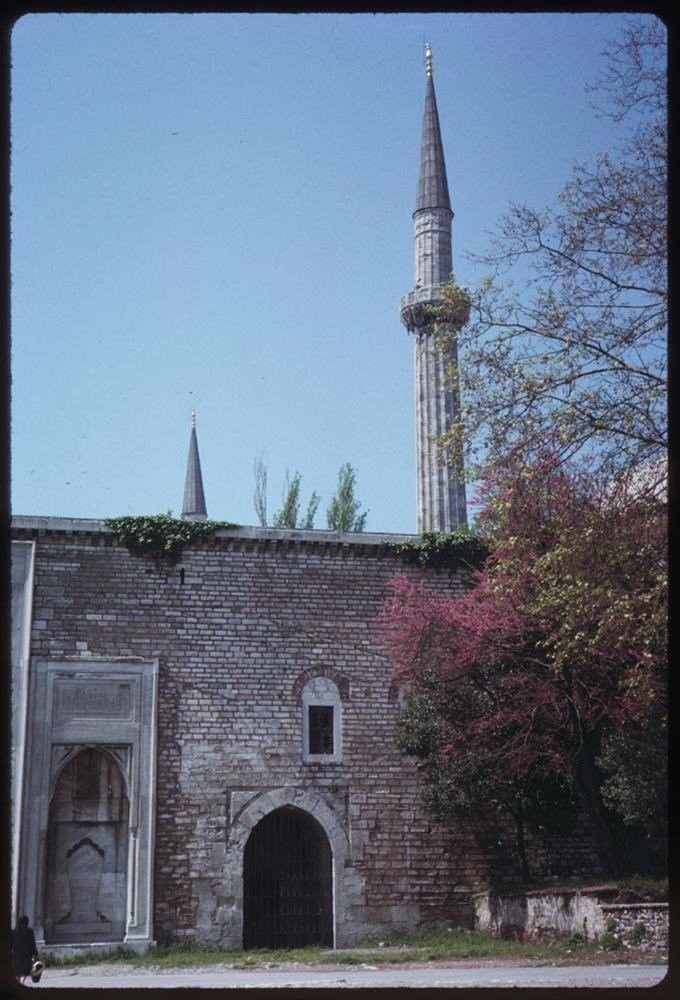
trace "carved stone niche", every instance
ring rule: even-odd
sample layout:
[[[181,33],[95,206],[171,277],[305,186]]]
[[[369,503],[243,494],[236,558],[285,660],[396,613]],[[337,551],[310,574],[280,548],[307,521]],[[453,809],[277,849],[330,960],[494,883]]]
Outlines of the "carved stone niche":
[[[55,744],[52,748],[52,756],[50,774],[50,800],[53,799],[57,783],[63,770],[69,762],[84,750],[93,748],[95,744],[83,744],[71,745]],[[97,749],[107,754],[113,761],[117,763],[124,778],[126,789],[130,788],[131,747],[127,745],[119,745],[106,744],[102,745],[96,745]]]
[[[127,880],[127,855],[129,806],[124,775],[116,758],[103,747],[73,748],[57,779],[50,807],[47,843],[48,852],[45,925],[46,941],[103,941],[121,939],[124,930]]]

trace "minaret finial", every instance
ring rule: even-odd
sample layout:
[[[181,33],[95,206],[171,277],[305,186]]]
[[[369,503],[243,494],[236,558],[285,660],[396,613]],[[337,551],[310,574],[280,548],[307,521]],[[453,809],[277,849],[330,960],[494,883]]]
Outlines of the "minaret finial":
[[[191,414],[191,423],[192,429],[195,429],[196,425],[196,413],[195,409],[192,409]]]
[[[432,52],[431,47],[429,42],[426,42],[425,49],[425,56],[426,76],[431,78],[432,74]]]

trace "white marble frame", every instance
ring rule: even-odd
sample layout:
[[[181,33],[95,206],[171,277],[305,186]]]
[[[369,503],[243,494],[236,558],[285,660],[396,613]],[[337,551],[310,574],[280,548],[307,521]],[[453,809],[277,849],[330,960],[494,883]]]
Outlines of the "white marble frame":
[[[128,882],[125,943],[138,947],[153,943],[153,893],[156,763],[156,736],[158,661],[126,661],[78,658],[61,660],[36,660],[32,661],[27,740],[25,794],[21,834],[18,879],[18,909],[31,918],[39,948],[44,946],[45,869],[50,800],[58,773],[76,748],[94,747],[116,755],[128,788],[130,809],[129,816]],[[55,687],[60,679],[81,684],[84,690],[93,690],[107,682],[128,685],[132,693],[131,710],[127,718],[106,717],[106,714],[66,713],[58,718],[55,702]],[[128,748],[127,754],[115,754],[122,746]],[[63,748],[64,753],[54,752],[57,747]]]
[[[18,870],[25,781],[25,763],[28,709],[28,690],[33,591],[33,580],[36,545],[34,541],[13,541],[11,545],[11,661],[11,802],[12,824],[11,867],[11,895],[13,922],[18,918]]]

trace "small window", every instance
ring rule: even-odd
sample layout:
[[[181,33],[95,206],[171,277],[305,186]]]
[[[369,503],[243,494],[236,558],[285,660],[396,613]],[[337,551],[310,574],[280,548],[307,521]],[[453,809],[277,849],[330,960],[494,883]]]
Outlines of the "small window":
[[[341,763],[343,758],[342,707],[340,695],[337,686],[332,679],[322,675],[317,675],[308,679],[301,692],[301,712],[302,760],[307,763],[319,763],[324,765]]]
[[[321,754],[332,755],[334,751],[334,711],[333,706],[323,705],[310,705],[308,709],[309,715],[309,753],[314,754]]]

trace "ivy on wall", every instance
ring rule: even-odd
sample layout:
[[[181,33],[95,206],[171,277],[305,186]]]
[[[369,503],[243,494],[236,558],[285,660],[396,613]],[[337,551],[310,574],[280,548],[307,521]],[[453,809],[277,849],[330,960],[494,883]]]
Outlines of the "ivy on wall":
[[[460,529],[453,532],[425,532],[417,540],[389,544],[405,562],[422,566],[453,569],[463,568],[480,569],[489,554],[489,547],[487,542],[465,529]]]
[[[188,544],[213,536],[217,530],[239,528],[235,523],[214,520],[198,521],[176,518],[168,513],[164,514],[108,518],[103,523],[115,533],[119,543],[135,555],[173,564],[179,561],[184,547]],[[462,529],[454,532],[425,532],[417,539],[387,545],[405,562],[426,567],[456,569],[461,568],[480,569],[489,553],[489,546],[484,540],[466,530]]]
[[[105,519],[104,524],[115,532],[118,541],[136,556],[152,558],[157,562],[164,561],[174,564],[178,561],[185,545],[212,536],[219,529],[232,529],[239,526],[228,522],[211,520],[199,521],[176,518],[169,513],[164,514],[123,517]]]

